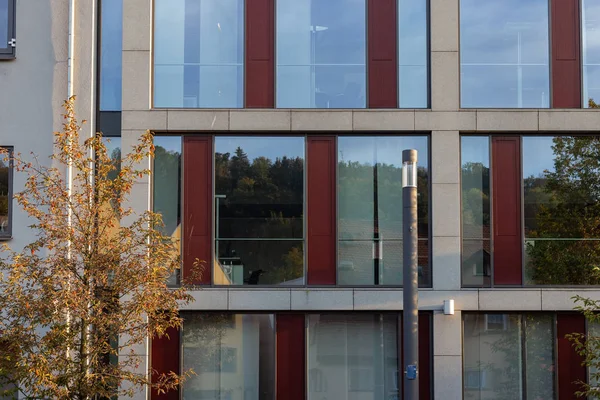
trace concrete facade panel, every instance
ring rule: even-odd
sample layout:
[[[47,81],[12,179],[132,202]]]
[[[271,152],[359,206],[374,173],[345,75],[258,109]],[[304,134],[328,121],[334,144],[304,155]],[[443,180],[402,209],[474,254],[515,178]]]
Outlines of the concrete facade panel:
[[[436,131],[474,131],[476,128],[476,111],[457,111],[451,112],[440,111],[436,112],[432,111],[419,110],[415,112],[415,130]]]
[[[430,19],[431,41],[430,45],[433,52],[439,52],[443,51],[450,52],[457,52],[459,49],[459,0],[430,0]]]
[[[441,236],[460,237],[460,207],[459,184],[432,184],[432,213],[433,237]]]
[[[432,239],[432,268],[433,286],[434,290],[460,290],[461,284],[461,241],[460,237],[447,237],[437,236]]]
[[[571,289],[543,289],[541,294],[542,298],[541,302],[543,311],[569,311],[574,309],[576,305],[573,297],[577,295],[585,298],[589,298],[593,300],[600,301],[600,291],[593,289],[579,289],[575,290]]]
[[[286,290],[229,290],[229,302],[228,306],[229,310],[290,310],[291,306],[290,293],[290,289]]]
[[[152,33],[151,29],[153,25],[151,20],[152,12],[152,0],[125,0],[123,3],[123,19],[125,22],[123,25],[123,50],[143,50],[148,51],[152,50]]]
[[[230,124],[229,129],[233,131],[287,131],[291,130],[291,112],[288,110],[272,110],[266,111],[244,110],[230,110]]]
[[[229,130],[229,111],[201,110],[168,110],[167,115],[167,129],[170,131],[214,131]]]
[[[534,131],[538,130],[538,111],[514,111],[510,112],[498,111],[485,111],[477,110],[477,131],[517,131],[521,132],[526,131]]]
[[[568,132],[585,131],[598,131],[600,126],[600,113],[592,109],[585,110],[539,110],[539,127],[540,131],[564,131]]]
[[[508,311],[519,310],[536,311],[542,309],[542,297],[541,290],[518,289],[508,290],[494,289],[496,290],[479,290],[479,307],[480,311]]]
[[[460,80],[459,73],[459,55],[457,51],[440,51],[430,53],[431,71],[431,106],[432,110],[458,110],[460,105],[459,98],[459,84]],[[452,128],[448,130],[455,130],[458,128]],[[441,129],[432,128],[437,130]]]
[[[153,130],[167,130],[167,110],[154,110],[152,111],[127,111],[122,113],[122,130],[143,130],[148,129],[145,127],[152,127]]]
[[[291,115],[291,129],[294,131],[307,131],[324,130],[343,131],[352,130],[352,111],[300,111],[292,110]]]
[[[136,110],[149,110],[151,103],[151,68],[151,51],[123,51],[122,56],[122,107],[123,111]]]
[[[200,290],[195,290],[190,292],[194,300],[188,304],[181,307],[182,310],[228,310],[228,289],[202,289]]]
[[[454,315],[445,315],[441,312],[435,312],[433,316],[433,331],[443,333],[436,336],[436,340],[434,340],[433,351],[434,356],[461,356],[462,334],[462,321],[461,312],[457,311]]]
[[[433,131],[431,134],[431,167],[430,171],[431,181],[434,184],[446,183],[457,184],[460,182],[460,161],[458,155],[460,152],[460,137],[458,131]]]
[[[463,400],[463,395],[462,361],[462,356],[452,355],[451,356],[433,355],[434,385],[434,399],[455,400]]]
[[[354,306],[353,302],[354,300],[353,289],[335,289],[331,290],[323,289],[307,289],[303,290],[292,290],[291,295],[291,310],[353,310]]]
[[[354,310],[401,310],[403,302],[402,291],[398,290],[354,290]]]
[[[415,127],[415,112],[411,110],[377,111],[379,110],[355,110],[353,113],[353,129],[359,131],[363,130],[372,131],[392,130],[397,131],[413,131]]]

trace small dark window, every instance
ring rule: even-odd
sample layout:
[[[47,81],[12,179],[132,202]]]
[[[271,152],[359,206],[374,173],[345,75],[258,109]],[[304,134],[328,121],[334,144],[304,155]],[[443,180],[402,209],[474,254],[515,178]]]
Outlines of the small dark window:
[[[15,57],[16,40],[15,37],[15,8],[16,0],[0,0],[0,59],[9,59]]]
[[[13,151],[12,147],[2,147],[6,151],[0,154],[0,240],[3,239],[10,238],[12,234],[12,186],[13,182],[12,163],[12,157]]]

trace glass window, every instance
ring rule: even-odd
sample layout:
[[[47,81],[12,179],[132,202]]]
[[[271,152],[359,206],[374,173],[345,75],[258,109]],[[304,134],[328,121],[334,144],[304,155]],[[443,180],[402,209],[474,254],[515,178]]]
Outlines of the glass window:
[[[10,237],[12,234],[12,183],[13,185],[12,178],[12,148],[8,148],[4,147],[5,153],[0,154],[0,237]]]
[[[583,67],[583,103],[584,107],[588,107],[588,100],[593,99],[596,103],[600,103],[600,0],[582,0],[582,21],[583,27],[582,31]]]
[[[15,39],[14,19],[15,0],[0,0],[0,58],[14,58],[16,43],[11,39]]]
[[[182,340],[183,364],[183,371],[192,369],[195,373],[184,382],[182,390],[184,399],[219,400],[273,400],[275,388],[275,320],[273,315],[249,314],[205,314],[188,312],[183,315],[184,320]]]
[[[489,286],[491,282],[491,249],[490,168],[489,137],[462,136],[461,141],[461,191],[462,213],[462,286]]]
[[[181,243],[181,205],[182,185],[181,176],[182,160],[181,156],[182,152],[182,138],[179,136],[155,136],[154,140],[155,152],[153,170],[153,211],[162,214],[163,226],[161,229],[163,234],[170,237],[176,242]],[[178,276],[173,276],[168,283],[174,286],[178,281]]]
[[[215,251],[217,258],[215,265],[214,283],[222,285],[266,285],[270,284],[301,285],[304,281],[304,137],[215,137],[215,230],[216,234]]]
[[[428,141],[427,136],[385,137],[338,137],[338,284],[343,285],[402,285],[402,150],[415,148],[418,152],[418,250],[419,281],[422,286],[430,286],[431,278],[429,262],[429,220]]]
[[[460,51],[461,73],[461,106],[465,108],[549,108],[549,45],[548,0],[460,0]]]
[[[428,33],[427,16],[428,2],[424,0],[398,0],[398,24],[399,36],[398,40],[399,80],[399,108],[426,108],[428,104]]]
[[[276,91],[278,108],[364,108],[366,104],[366,44],[366,0],[277,0],[276,6],[277,80]]]
[[[476,314],[466,313],[464,317],[463,337],[464,361],[464,398],[473,400],[497,399],[555,399],[555,360],[554,349],[555,345],[554,316],[547,314]]]
[[[313,314],[308,316],[308,400],[323,400],[395,399],[401,397],[398,377],[399,371],[397,337],[398,316],[389,314],[357,314],[351,315],[329,314]]]
[[[122,54],[123,0],[102,0],[101,5],[101,35],[100,42],[101,46],[100,63],[100,111],[121,111],[122,73]]]
[[[524,218],[526,261],[526,278],[528,284],[567,284],[596,285],[600,284],[600,226],[597,222],[600,218],[600,137],[596,136],[523,137]]]
[[[154,106],[159,107],[184,108],[243,108],[243,91],[244,25],[244,0],[155,0],[154,52]]]

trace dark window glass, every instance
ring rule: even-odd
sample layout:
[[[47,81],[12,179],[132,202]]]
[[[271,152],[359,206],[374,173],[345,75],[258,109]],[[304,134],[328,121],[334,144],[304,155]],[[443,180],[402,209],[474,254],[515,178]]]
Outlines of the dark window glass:
[[[5,152],[0,155],[0,237],[10,237],[12,234],[12,188],[13,183],[12,180],[12,163],[11,159],[12,155],[12,148],[4,148]]]
[[[489,137],[474,137],[462,136],[461,141],[461,168],[462,234],[462,286],[489,286],[491,282],[491,251],[490,166]]]
[[[363,314],[346,315],[324,314],[313,314],[308,316],[308,400],[335,399],[398,399],[400,394],[398,378],[397,315]]]
[[[277,0],[276,8],[277,78],[277,108],[364,108],[366,104],[365,88],[366,78],[366,7],[365,0],[304,0]]]
[[[554,316],[547,314],[477,314],[467,313],[464,317],[463,337],[464,361],[464,392],[465,398],[477,400],[490,399],[555,399],[555,347]]]
[[[243,108],[243,87],[244,29],[244,0],[156,0],[155,4],[154,47],[154,103],[155,107],[190,108],[216,107],[221,108]]]
[[[403,149],[418,149],[418,199],[419,281],[422,286],[430,285],[431,277],[428,253],[429,221],[428,138],[424,136],[398,137],[339,137],[338,142],[338,283],[342,285],[402,285],[402,161],[401,157]]]
[[[235,323],[231,324],[232,315],[216,314],[204,314],[188,312],[184,314],[184,320],[182,341],[183,367],[185,371],[192,369],[195,373],[182,385],[183,398],[209,400],[270,400],[274,399],[275,379],[275,319],[273,315],[249,314],[239,314],[233,315]]]
[[[545,137],[523,137],[524,218],[526,261],[526,281],[531,284],[582,284],[595,285],[600,284],[600,206],[600,136],[547,136]]]
[[[215,137],[215,230],[216,234],[215,251],[217,258],[215,265],[214,284],[248,284],[252,285],[271,284],[303,284],[304,270],[304,137]]]
[[[182,138],[179,136],[156,136],[154,139],[155,151],[153,171],[153,211],[162,214],[163,225],[162,230],[164,235],[169,236],[176,242],[181,242],[181,199],[182,189],[181,185],[182,147]],[[169,280],[169,284],[176,284],[179,276],[174,276]]]
[[[583,105],[587,108],[589,99],[593,99],[600,104],[600,1],[596,0],[582,0],[582,39],[583,61]]]
[[[122,83],[122,54],[123,0],[101,0],[101,37],[100,41],[101,45],[100,64],[100,111],[121,111]]]
[[[428,104],[428,33],[427,16],[428,2],[424,0],[398,0],[398,26],[399,36],[398,41],[399,79],[399,108],[426,108]]]
[[[549,107],[549,43],[548,0],[460,0],[460,45],[461,79],[461,106],[465,108],[544,108]]]

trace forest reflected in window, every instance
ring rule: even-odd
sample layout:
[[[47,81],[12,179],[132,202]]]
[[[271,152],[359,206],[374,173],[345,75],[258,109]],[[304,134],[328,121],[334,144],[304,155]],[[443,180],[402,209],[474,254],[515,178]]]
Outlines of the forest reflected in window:
[[[215,251],[216,257],[214,283],[220,285],[270,285],[274,284],[293,285],[304,285],[304,137],[231,137],[221,136],[215,138]]]

